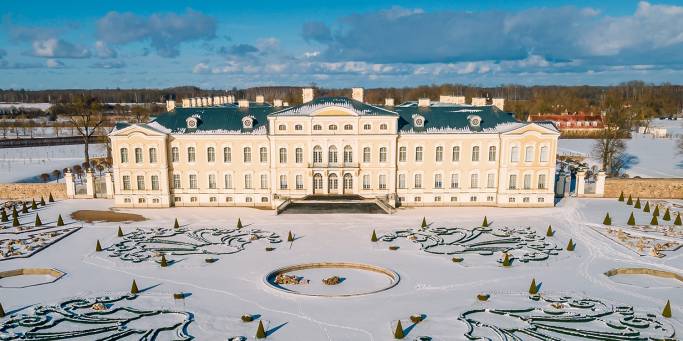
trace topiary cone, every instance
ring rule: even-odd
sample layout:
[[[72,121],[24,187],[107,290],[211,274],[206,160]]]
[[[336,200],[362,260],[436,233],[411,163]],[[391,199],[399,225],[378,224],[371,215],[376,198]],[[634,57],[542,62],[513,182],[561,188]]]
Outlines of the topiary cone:
[[[17,227],[20,226],[20,222],[19,221],[18,216],[14,216],[13,219],[12,225],[13,227]]]
[[[288,242],[292,242],[294,241],[294,237],[291,231],[289,231],[288,234],[287,240]]]
[[[6,315],[1,303],[0,304],[0,318],[2,318],[6,316]]]
[[[627,202],[627,205],[633,205],[633,203],[632,196],[629,194]]]
[[[267,337],[264,326],[263,325],[262,320],[259,320],[259,324],[257,328],[256,334],[256,338],[259,339],[263,339]]]
[[[658,225],[658,219],[656,215],[653,215],[653,216],[650,222],[650,225]]]
[[[0,211],[0,221],[3,222],[8,222],[9,220],[6,212],[4,208],[3,207]]]
[[[27,207],[25,202],[24,201],[22,208],[22,213],[28,213],[28,207]]]
[[[43,196],[41,196],[39,204],[42,206],[45,206],[46,204],[46,203]]]
[[[666,221],[670,221],[671,219],[669,208],[666,208],[665,212],[662,219]]]
[[[489,225],[488,221],[486,216],[485,216],[483,221],[482,223],[482,227],[488,227]]]
[[[426,228],[428,225],[426,221],[426,219],[424,216],[423,219],[421,223],[421,227],[424,228]]]
[[[506,253],[504,253],[504,258],[502,264],[505,267],[509,267],[511,265],[511,261],[509,257],[509,255],[506,251]]]
[[[371,242],[377,242],[378,240],[376,233],[376,232],[377,231],[373,230],[371,238]]]
[[[640,199],[638,197],[634,205],[634,208],[640,209],[641,207]]]
[[[117,236],[119,237],[123,237],[124,235],[124,234],[120,226],[118,227]]]
[[[551,225],[549,225],[546,232],[546,236],[551,237],[554,235],[554,231],[552,229]]]
[[[167,267],[168,265],[168,263],[166,259],[164,254],[162,254],[160,264],[161,267]]]
[[[628,225],[632,226],[635,225],[635,218],[633,214],[633,213],[632,211],[627,222],[627,226]]]
[[[37,209],[37,205],[35,200],[33,198],[32,200],[31,209],[33,210]]]
[[[658,216],[660,215],[659,208],[657,204],[655,204],[655,207],[653,213],[654,216]]]
[[[570,239],[566,248],[567,251],[574,251],[575,249],[575,244],[574,244],[572,239]]]
[[[672,317],[672,313],[671,309],[670,300],[667,300],[667,302],[663,310],[662,315],[663,317],[670,318]]]
[[[174,225],[174,229],[178,229],[179,227],[178,219],[176,218],[175,217]]]
[[[676,219],[674,221],[674,225],[675,225],[679,226],[683,224],[683,221],[682,223],[680,212],[678,212]]]
[[[50,202],[54,202],[54,199],[52,194],[50,191],[48,201]]]
[[[138,294],[139,292],[139,290],[137,284],[135,280],[133,280],[130,292],[132,294]]]
[[[16,208],[17,207],[13,205],[12,208],[12,216],[14,217],[18,217],[18,213]]]
[[[240,218],[238,218],[237,227],[237,229],[241,229],[243,226]]]
[[[35,223],[34,225],[37,227],[38,227],[42,226],[42,222],[39,216],[39,214],[36,214]]]
[[[603,224],[606,225],[611,225],[612,221],[611,223],[611,216],[610,218],[609,213],[607,213],[603,221]]]
[[[96,252],[101,252],[102,250],[102,248],[99,240],[97,240],[96,245]]]
[[[534,295],[538,293],[538,287],[535,281],[535,278],[533,278],[529,288],[529,294],[530,294]]]
[[[60,213],[57,220],[57,226],[64,226],[64,222],[62,217]]]
[[[649,200],[644,207],[643,212],[647,212],[648,214],[650,211],[650,209]]]
[[[394,338],[397,339],[403,339],[405,336],[403,328],[400,320],[399,319],[394,333]]]
[[[624,200],[624,195],[623,191],[622,191],[618,199],[618,201],[623,202]]]

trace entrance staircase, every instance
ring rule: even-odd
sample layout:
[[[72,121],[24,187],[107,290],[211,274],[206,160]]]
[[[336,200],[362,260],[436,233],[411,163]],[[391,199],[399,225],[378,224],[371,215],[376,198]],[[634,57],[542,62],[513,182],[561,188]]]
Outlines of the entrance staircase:
[[[365,198],[358,195],[309,195],[299,199],[290,199],[286,201],[277,208],[277,214],[323,214],[346,213],[375,214],[391,214],[396,210],[382,198]]]

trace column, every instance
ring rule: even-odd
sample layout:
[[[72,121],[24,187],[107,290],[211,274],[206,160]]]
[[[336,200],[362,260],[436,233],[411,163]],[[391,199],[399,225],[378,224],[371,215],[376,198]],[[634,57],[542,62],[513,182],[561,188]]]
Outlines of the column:
[[[564,191],[563,196],[565,197],[569,197],[571,193],[571,176],[570,174],[566,174],[564,177]]]
[[[65,173],[64,174],[64,178],[66,186],[66,197],[70,199],[74,198],[76,193],[73,173],[69,170]]]
[[[86,171],[86,193],[89,199],[90,198],[95,198],[95,178],[92,169],[88,168]]]
[[[606,173],[603,171],[599,171],[596,178],[595,193],[596,196],[600,197],[604,196],[605,190],[605,185]]]
[[[105,176],[105,182],[107,194],[107,198],[113,198],[114,196],[114,189],[113,176],[112,172],[106,172],[104,176]]]
[[[585,192],[585,181],[586,171],[582,169],[577,172],[576,177],[576,193],[577,197],[581,197],[584,196]]]

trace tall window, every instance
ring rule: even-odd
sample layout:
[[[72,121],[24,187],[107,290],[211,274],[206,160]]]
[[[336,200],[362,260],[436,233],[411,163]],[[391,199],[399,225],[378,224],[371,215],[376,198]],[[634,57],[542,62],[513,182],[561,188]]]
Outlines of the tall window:
[[[208,147],[207,150],[207,161],[210,162],[215,162],[215,148],[213,147]]]
[[[261,174],[260,177],[260,188],[263,189],[267,189],[268,185],[268,179],[266,174]]]
[[[532,162],[534,158],[534,150],[533,146],[528,146],[526,147],[525,148],[525,162]]]
[[[152,163],[156,163],[157,161],[157,149],[155,148],[150,148],[149,151],[149,162]]]
[[[509,176],[509,189],[513,190],[517,188],[517,175],[512,174],[512,175]]]
[[[531,174],[525,174],[523,180],[523,188],[526,190],[531,189]]]
[[[420,174],[415,174],[414,177],[414,188],[418,189],[422,188],[422,175]]]
[[[298,190],[302,190],[304,188],[303,181],[303,176],[301,175],[296,175],[296,189]]]
[[[423,147],[421,146],[417,146],[415,150],[415,161],[418,162],[422,162],[423,158]]]
[[[265,147],[260,147],[259,152],[260,162],[262,163],[266,163],[268,160],[268,155],[267,148]]]
[[[517,146],[513,146],[511,149],[511,154],[510,161],[513,162],[518,162],[519,160],[519,147]]]
[[[152,190],[159,190],[159,177],[156,175],[152,175],[151,178],[151,184]]]
[[[210,189],[216,189],[217,187],[216,178],[215,174],[209,174],[208,179],[209,190]]]
[[[454,146],[452,149],[452,161],[454,162],[458,162],[460,159],[460,147],[458,146]]]
[[[538,189],[545,189],[546,187],[546,175],[544,174],[540,174],[538,177]]]
[[[126,175],[125,174],[122,178],[123,185],[123,189],[126,190],[131,190],[131,183],[130,176]]]
[[[382,162],[386,162],[387,160],[387,148],[385,147],[381,147],[380,150],[379,157],[379,161]]]
[[[282,190],[286,190],[287,188],[287,179],[286,175],[280,175],[280,189]]]
[[[364,175],[363,176],[363,189],[370,189],[371,186],[370,181],[370,175],[366,174]]]
[[[295,162],[298,163],[303,163],[303,148],[296,148],[295,151]]]
[[[487,187],[490,188],[495,188],[495,174],[491,173],[490,172],[487,176]]]
[[[188,162],[195,162],[196,158],[195,151],[195,147],[188,147],[187,151],[188,153]]]
[[[331,163],[337,163],[337,148],[334,146],[330,146],[328,150],[328,162]]]
[[[179,148],[177,147],[172,147],[171,150],[171,161],[174,162],[179,162],[180,160],[179,152]]]
[[[434,188],[439,189],[443,188],[443,184],[442,175],[440,174],[435,174],[434,177]]]
[[[251,148],[249,147],[244,147],[243,152],[243,159],[245,163],[250,162],[251,162]]]
[[[145,181],[144,176],[139,175],[139,176],[136,177],[137,181],[137,189],[140,190],[145,190]]]
[[[344,162],[347,163],[351,163],[353,162],[352,147],[348,145],[344,147]]]
[[[286,148],[280,148],[279,151],[279,162],[282,163],[287,163],[287,152]]]
[[[399,149],[399,162],[405,162],[407,159],[407,149],[405,146],[401,146]]]
[[[399,174],[398,177],[398,188],[403,189],[407,188],[406,187],[406,178],[405,174]]]
[[[189,181],[190,189],[197,189],[198,187],[197,179],[197,175],[195,174],[190,174],[189,177]]]
[[[180,189],[182,185],[181,184],[181,178],[180,174],[173,174],[173,188],[176,189]]]
[[[450,188],[455,189],[459,188],[459,175],[457,174],[453,174],[452,173],[451,178]]]
[[[479,187],[478,178],[478,174],[471,174],[470,185],[471,188],[477,188]]]
[[[232,180],[232,175],[230,174],[225,174],[224,177],[224,186],[226,189],[230,189],[233,187]]]
[[[472,149],[472,161],[479,161],[479,157],[480,147],[478,146],[473,146]]]
[[[223,157],[224,163],[228,163],[231,162],[231,148],[229,147],[224,147],[223,150]]]
[[[489,147],[488,160],[491,161],[496,161],[496,148],[495,146],[491,146]]]
[[[386,179],[386,175],[382,175],[384,174],[380,175],[379,176],[379,189],[386,189],[387,187]]]
[[[363,150],[363,161],[364,163],[368,163],[372,160],[371,159],[370,147],[364,147]]]
[[[543,162],[547,162],[549,159],[549,150],[547,146],[542,146],[540,149],[540,161]]]
[[[245,174],[244,177],[244,188],[247,189],[251,189],[252,187],[252,179],[251,174]]]
[[[442,162],[443,160],[443,148],[442,146],[438,146],[436,147],[435,156],[435,161],[438,162]]]
[[[142,163],[143,161],[143,157],[142,148],[135,148],[135,162],[138,163]]]
[[[120,157],[121,163],[127,163],[128,161],[128,149],[126,148],[121,148],[120,151]]]
[[[322,148],[319,146],[315,146],[313,150],[313,162],[316,163],[322,163]]]

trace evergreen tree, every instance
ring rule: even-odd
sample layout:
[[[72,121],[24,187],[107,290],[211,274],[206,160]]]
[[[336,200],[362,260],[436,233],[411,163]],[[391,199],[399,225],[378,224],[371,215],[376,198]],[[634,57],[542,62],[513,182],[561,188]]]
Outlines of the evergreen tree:
[[[633,212],[631,212],[630,216],[627,222],[627,226],[628,225],[632,226],[635,225],[635,218],[633,214]]]
[[[20,226],[20,222],[19,221],[18,216],[14,216],[13,219],[12,225],[13,227],[17,227]]]
[[[373,230],[371,238],[371,242],[377,242],[378,240],[378,236],[377,238],[376,232],[377,231]]]
[[[53,196],[51,192],[50,191],[48,200],[49,202],[53,202],[55,201]]]
[[[654,216],[658,216],[660,215],[659,208],[657,204],[655,204],[655,207],[653,213]]]
[[[22,213],[28,213],[28,208],[25,202],[23,202],[22,211]]]
[[[488,227],[489,225],[488,221],[486,216],[485,216],[483,221],[482,223],[482,227]]]
[[[102,250],[102,248],[99,240],[97,240],[96,245],[96,252],[101,252]]]
[[[257,328],[256,337],[258,339],[263,339],[267,337],[264,326],[263,325],[262,320],[259,320],[259,324]]]
[[[627,202],[627,205],[633,205],[633,203],[632,196],[629,194]]]
[[[237,227],[237,229],[239,229],[243,228],[242,221],[241,223],[241,218],[238,218]]]
[[[567,251],[574,251],[575,249],[575,245],[577,244],[574,244],[572,239],[570,239],[566,248]]]
[[[167,267],[168,265],[167,259],[166,258],[164,254],[162,254],[160,262],[160,266],[163,267]]]
[[[1,303],[0,304],[0,318],[2,318],[6,316],[6,315]]]
[[[289,231],[287,239],[288,242],[292,242],[294,241],[294,237],[291,231]]]
[[[635,203],[634,208],[640,209],[641,207],[640,199],[638,197]]]
[[[12,216],[14,217],[18,217],[18,213],[16,208],[17,207],[13,205],[12,208]]]
[[[650,211],[650,207],[649,202],[650,201],[646,202],[646,204],[643,210],[643,212],[649,213]]]
[[[400,320],[399,319],[394,333],[394,338],[397,339],[403,339],[405,336],[403,328]]]
[[[623,202],[624,200],[624,195],[623,191],[622,191],[618,199],[618,201]]]
[[[138,294],[139,292],[139,290],[137,284],[135,280],[133,280],[130,292],[132,294]]]
[[[683,224],[683,221],[682,223],[680,212],[679,213],[678,211],[677,216],[674,222],[674,225],[679,226]]]
[[[124,235],[124,234],[120,226],[119,225],[117,233],[117,237],[123,237]]]
[[[650,220],[650,225],[656,225],[660,224],[658,222],[657,216],[653,215],[651,221]]]
[[[509,255],[506,251],[506,253],[504,253],[504,258],[502,264],[504,267],[508,267],[511,266],[512,261],[511,260],[509,257]]]
[[[1,208],[0,211],[0,221],[3,222],[8,222],[9,220],[9,219],[6,212],[4,208]]]
[[[554,231],[552,229],[551,225],[549,225],[546,232],[546,236],[551,237],[554,235]]]
[[[535,278],[532,278],[532,281],[529,288],[529,294],[530,294],[534,295],[538,293],[538,287],[535,281]]]
[[[671,309],[670,300],[667,300],[667,302],[663,310],[662,315],[663,317],[670,318],[672,317],[672,313]]]
[[[37,209],[37,205],[35,200],[33,199],[32,198],[31,208],[32,210],[36,210]]]
[[[671,219],[669,208],[667,207],[664,214],[662,219],[666,221],[670,221]]]
[[[42,222],[39,216],[39,214],[36,214],[35,221],[35,226],[38,227],[42,226]]]
[[[178,229],[179,227],[178,219],[176,218],[175,217],[174,228],[174,229]]]
[[[39,204],[42,206],[45,206],[46,204],[46,203],[43,196],[41,196]]]
[[[610,218],[609,213],[607,213],[603,221],[603,224],[606,225],[611,225],[611,216]]]
[[[428,225],[426,221],[426,219],[424,216],[423,219],[421,223],[421,228],[426,228]]]
[[[57,220],[57,226],[64,226],[64,222],[62,217],[60,213]]]

